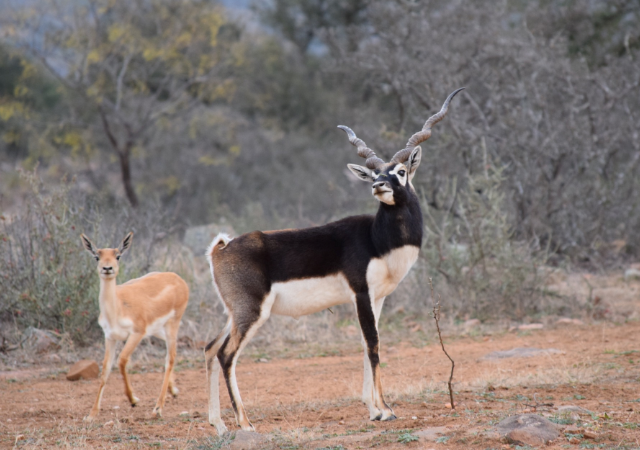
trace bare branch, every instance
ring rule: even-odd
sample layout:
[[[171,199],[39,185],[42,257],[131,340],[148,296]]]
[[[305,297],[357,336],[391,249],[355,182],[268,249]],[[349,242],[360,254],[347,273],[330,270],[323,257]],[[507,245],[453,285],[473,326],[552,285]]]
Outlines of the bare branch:
[[[448,385],[451,407],[452,410],[455,410],[455,405],[454,401],[452,385],[452,381],[454,373],[455,363],[451,357],[446,350],[444,345],[439,325],[440,313],[440,296],[438,296],[438,301],[434,303],[433,312],[433,316],[436,324],[439,340],[443,351],[451,363],[451,369],[450,376],[448,381]],[[435,300],[434,295],[434,290],[431,277],[429,278],[429,284],[431,292],[432,301]]]

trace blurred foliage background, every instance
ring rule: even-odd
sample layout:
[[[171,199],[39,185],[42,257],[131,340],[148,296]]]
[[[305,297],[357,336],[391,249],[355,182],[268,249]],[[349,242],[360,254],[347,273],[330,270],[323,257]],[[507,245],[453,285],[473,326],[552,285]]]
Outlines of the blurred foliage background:
[[[351,177],[344,166],[359,160],[337,125],[348,125],[383,157],[391,157],[457,87],[466,86],[425,147],[423,161],[414,182],[423,202],[427,237],[419,264],[390,303],[426,316],[428,276],[449,299],[444,306],[450,317],[489,320],[565,311],[567,304],[544,298],[544,267],[551,265],[602,271],[639,258],[640,248],[640,0],[445,1],[441,0],[273,0],[255,3],[200,0],[65,0],[7,1],[0,8],[0,265],[0,321],[22,327],[68,328],[78,342],[95,327],[96,278],[76,239],[81,230],[89,234],[99,246],[116,245],[128,229],[135,230],[138,255],[130,261],[124,279],[154,268],[176,270],[192,282],[192,317],[200,307],[219,315],[212,290],[194,268],[204,258],[181,244],[190,227],[213,223],[231,225],[237,233],[258,229],[312,226],[352,214],[376,211],[367,186]],[[91,309],[92,323],[68,319]],[[353,314],[345,308],[339,321]]]

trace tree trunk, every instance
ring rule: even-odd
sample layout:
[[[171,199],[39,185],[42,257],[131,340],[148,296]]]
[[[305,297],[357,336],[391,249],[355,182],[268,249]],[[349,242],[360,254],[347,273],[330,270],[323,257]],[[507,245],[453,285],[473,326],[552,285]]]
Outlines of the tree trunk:
[[[130,133],[123,149],[121,150],[118,142],[112,131],[106,114],[100,105],[98,108],[102,121],[103,127],[109,141],[119,158],[120,162],[122,179],[126,195],[132,207],[136,208],[139,204],[138,199],[131,181],[130,158],[131,149],[133,145],[134,140]]]
[[[139,202],[131,181],[130,158],[130,146],[127,146],[123,151],[119,152],[122,180],[127,198],[129,201],[132,207],[137,208],[139,204]]]

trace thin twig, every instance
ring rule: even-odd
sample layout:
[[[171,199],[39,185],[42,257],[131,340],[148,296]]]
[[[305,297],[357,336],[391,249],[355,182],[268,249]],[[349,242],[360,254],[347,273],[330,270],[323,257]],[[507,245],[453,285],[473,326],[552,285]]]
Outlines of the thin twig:
[[[440,343],[443,351],[448,358],[451,362],[451,369],[450,376],[448,381],[448,385],[451,407],[452,410],[455,410],[455,405],[453,396],[452,381],[454,373],[455,363],[451,357],[446,350],[444,345],[439,325],[440,313],[440,296],[438,296],[438,301],[434,303],[433,312],[433,316],[435,320],[436,325]],[[433,286],[431,277],[429,279],[429,284],[431,292],[431,296],[434,301],[435,299]]]

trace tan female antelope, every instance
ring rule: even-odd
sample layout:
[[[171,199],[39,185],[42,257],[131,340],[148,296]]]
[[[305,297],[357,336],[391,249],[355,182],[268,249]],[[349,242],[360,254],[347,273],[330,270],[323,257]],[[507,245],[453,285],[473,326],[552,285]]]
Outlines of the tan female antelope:
[[[139,400],[133,393],[126,370],[126,366],[133,351],[144,337],[154,336],[166,342],[167,350],[164,379],[160,393],[153,412],[157,417],[161,416],[168,388],[175,397],[178,392],[174,384],[172,372],[175,360],[177,339],[181,318],[187,306],[190,291],[184,280],[174,273],[153,272],[118,286],[116,284],[120,258],[131,245],[133,233],[131,231],[123,240],[118,249],[109,248],[99,249],[82,233],[81,238],[84,248],[92,254],[97,262],[97,269],[100,279],[99,306],[100,310],[99,323],[105,334],[105,352],[98,394],[87,420],[93,420],[99,413],[101,398],[114,361],[116,341],[126,341],[119,357],[118,365],[124,381],[125,392],[132,406],[136,406]]]
[[[404,149],[397,152],[388,164],[383,161],[348,127],[340,126],[348,135],[350,143],[357,147],[358,155],[366,159],[366,167],[349,164],[348,168],[361,179],[372,183],[372,194],[380,202],[377,214],[348,217],[325,225],[306,229],[248,233],[231,240],[227,235],[216,236],[207,252],[215,288],[230,315],[225,328],[205,349],[209,394],[209,421],[220,435],[227,430],[220,416],[218,377],[221,365],[238,425],[245,430],[253,430],[244,409],[236,381],[235,368],[238,357],[245,345],[272,313],[296,317],[314,313],[338,304],[352,303],[355,307],[361,328],[364,351],[364,370],[363,401],[368,407],[371,420],[392,420],[396,418],[393,411],[384,401],[379,367],[379,339],[377,325],[385,297],[393,292],[417,259],[422,240],[423,224],[419,201],[411,182],[421,161],[421,148],[417,145],[431,137],[431,127],[446,115],[450,101],[460,89],[448,96],[440,112],[428,119],[422,130],[411,137]]]

